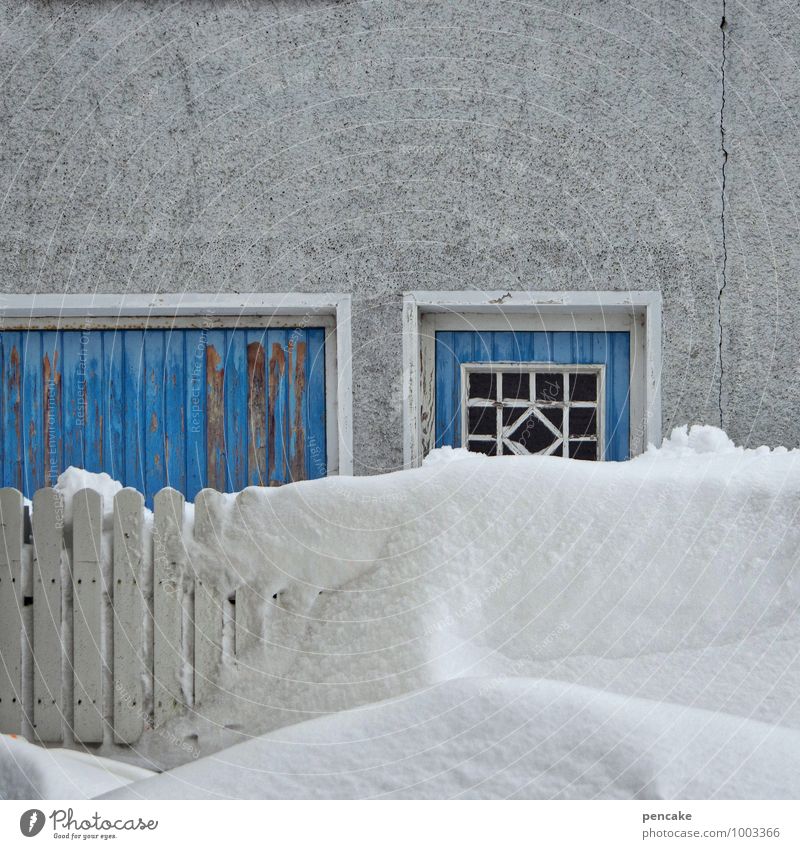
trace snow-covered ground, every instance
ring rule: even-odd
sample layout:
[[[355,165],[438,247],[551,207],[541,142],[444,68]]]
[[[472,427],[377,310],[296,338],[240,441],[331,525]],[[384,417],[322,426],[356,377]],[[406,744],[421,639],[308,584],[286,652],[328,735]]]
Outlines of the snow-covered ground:
[[[627,463],[589,463],[544,457],[491,459],[451,450],[435,452],[421,469],[369,478],[332,478],[274,489],[252,489],[213,501],[214,539],[192,545],[192,566],[227,591],[247,584],[254,599],[252,646],[245,657],[221,670],[221,692],[199,717],[191,710],[139,743],[143,764],[169,768],[186,759],[186,749],[163,741],[186,741],[205,758],[119,791],[142,796],[453,796],[797,797],[800,793],[800,582],[800,451],[737,448],[716,428],[677,429],[661,448]]]

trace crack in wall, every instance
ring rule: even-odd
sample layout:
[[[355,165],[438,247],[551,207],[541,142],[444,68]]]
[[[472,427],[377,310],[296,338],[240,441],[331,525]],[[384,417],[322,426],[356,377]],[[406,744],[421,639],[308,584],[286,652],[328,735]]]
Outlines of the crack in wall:
[[[722,16],[720,25],[721,35],[721,97],[719,119],[722,158],[721,171],[721,229],[722,255],[721,284],[719,288],[717,297],[719,345],[718,351],[719,365],[719,383],[718,402],[720,427],[724,429],[723,404],[723,385],[724,371],[723,348],[723,330],[722,307],[723,294],[727,284],[727,252],[726,229],[726,173],[728,154],[725,142],[726,71],[727,27],[726,10],[726,0],[722,0]]]

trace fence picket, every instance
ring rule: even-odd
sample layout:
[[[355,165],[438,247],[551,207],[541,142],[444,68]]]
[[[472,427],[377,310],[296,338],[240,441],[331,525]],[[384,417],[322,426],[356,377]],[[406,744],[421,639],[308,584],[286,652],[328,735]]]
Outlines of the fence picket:
[[[0,733],[21,733],[23,698],[21,656],[22,637],[24,630],[23,612],[24,598],[21,569],[23,536],[23,498],[21,492],[10,488],[2,488],[0,494]]]
[[[226,601],[221,595],[218,589],[197,578],[195,582],[194,641],[194,674],[195,706],[201,705],[208,700],[215,690],[215,680],[222,660],[224,611]],[[213,539],[214,531],[209,498],[213,498],[216,494],[215,490],[205,489],[197,494],[195,501],[194,539],[202,544],[207,544]]]
[[[64,648],[61,636],[62,620],[62,562],[65,555],[63,548],[63,500],[60,493],[51,488],[43,488],[34,493],[32,519],[34,554],[33,585],[33,622],[34,687],[33,724],[36,737],[43,742],[60,742],[63,738],[62,716],[63,698],[62,663]]]
[[[154,719],[156,727],[161,725],[178,711],[183,702],[183,695],[180,681],[183,664],[182,649],[182,590],[180,584],[180,570],[184,549],[182,535],[184,496],[175,490],[166,487],[157,493],[154,500],[155,516],[154,539],[154,596],[153,603],[154,625]]]
[[[73,501],[73,552],[72,567],[73,589],[73,665],[74,679],[73,702],[73,728],[75,739],[82,742],[102,742],[104,729],[102,680],[103,676],[102,638],[101,631],[103,587],[101,567],[102,521],[103,504],[101,494],[91,489],[83,489],[75,494]]]
[[[215,683],[222,659],[224,608],[225,599],[214,587],[210,587],[198,578],[195,583],[195,610],[194,675],[195,707],[207,702],[216,689]]]
[[[145,605],[141,584],[143,553],[143,495],[134,489],[126,488],[116,494],[114,501],[113,574],[113,604],[114,612],[113,647],[114,707],[113,721],[115,742],[131,744],[137,741],[144,728],[144,702],[142,678],[144,667],[143,621]]]

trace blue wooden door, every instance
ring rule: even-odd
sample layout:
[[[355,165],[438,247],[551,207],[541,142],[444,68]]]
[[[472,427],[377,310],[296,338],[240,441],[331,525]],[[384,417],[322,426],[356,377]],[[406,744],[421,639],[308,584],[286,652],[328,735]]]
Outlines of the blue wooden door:
[[[191,499],[205,486],[233,492],[250,485],[274,485],[326,475],[325,379],[324,328],[238,328],[41,330],[0,332],[2,443],[2,483],[32,496],[35,489],[52,484],[68,465],[106,473],[145,494],[149,506],[158,489],[171,485]]]
[[[630,336],[629,332],[437,331],[435,341],[435,446],[461,446],[463,405],[466,393],[462,394],[462,365],[466,363],[533,363],[591,365],[602,367],[604,391],[602,402],[603,427],[604,455],[605,460],[624,460],[630,457]],[[560,406],[571,406],[567,398]],[[502,423],[502,418],[498,418],[498,428]],[[582,456],[576,452],[567,456]]]

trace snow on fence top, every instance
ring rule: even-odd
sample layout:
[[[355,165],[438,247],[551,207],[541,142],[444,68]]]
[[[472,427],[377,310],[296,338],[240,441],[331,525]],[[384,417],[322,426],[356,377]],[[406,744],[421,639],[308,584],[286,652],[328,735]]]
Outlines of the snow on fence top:
[[[437,451],[421,469],[367,478],[331,478],[278,488],[250,488],[232,496],[204,490],[190,506],[172,489],[158,493],[154,515],[145,509],[140,495],[104,477],[71,470],[33,500],[33,537],[26,540],[22,497],[12,489],[0,492],[4,546],[0,546],[0,722],[4,731],[20,730],[40,740],[132,743],[156,762],[168,766],[236,739],[328,712],[376,701],[450,678],[483,675],[540,675],[590,657],[602,661],[714,649],[771,629],[794,628],[800,595],[796,575],[800,538],[800,451],[737,448],[716,428],[677,429],[663,446],[627,463],[590,463],[543,457],[487,458],[460,451]]]

